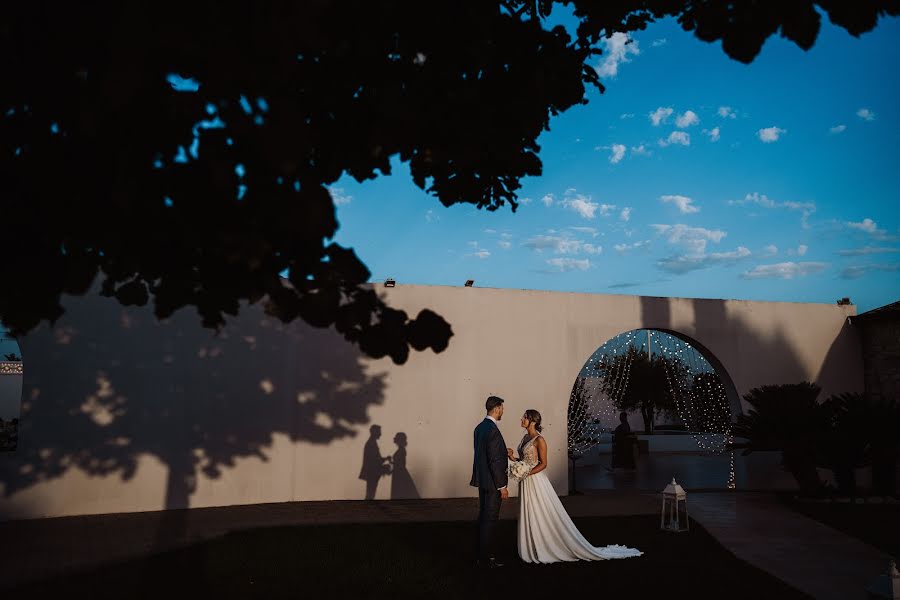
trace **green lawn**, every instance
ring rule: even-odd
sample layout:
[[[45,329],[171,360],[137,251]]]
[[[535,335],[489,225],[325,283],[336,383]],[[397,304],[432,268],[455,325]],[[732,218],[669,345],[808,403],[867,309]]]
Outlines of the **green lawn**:
[[[900,504],[865,504],[800,502],[791,497],[782,497],[783,501],[794,510],[833,528],[856,538],[896,558],[900,558]]]
[[[503,570],[477,571],[470,567],[474,526],[466,522],[304,526],[262,529],[230,534],[222,538],[160,555],[18,588],[3,596],[11,598],[168,598],[191,594],[196,598],[365,598],[369,597],[472,598],[476,597],[605,599],[658,598],[725,599],[802,598],[806,596],[734,557],[693,521],[691,533],[669,534],[658,531],[658,517],[644,516],[575,519],[582,532],[596,545],[616,543],[637,547],[646,553],[642,557],[623,560],[527,566],[516,558],[514,521],[501,521],[497,536],[505,542],[500,558],[508,564]]]

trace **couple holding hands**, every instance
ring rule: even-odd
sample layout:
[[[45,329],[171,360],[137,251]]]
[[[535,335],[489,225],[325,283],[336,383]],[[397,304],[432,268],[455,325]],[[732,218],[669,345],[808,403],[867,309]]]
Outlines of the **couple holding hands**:
[[[510,478],[519,482],[518,553],[523,561],[529,563],[550,563],[563,561],[616,559],[640,556],[640,551],[620,545],[593,547],[575,527],[544,472],[548,465],[548,445],[542,434],[541,415],[537,410],[526,410],[521,418],[520,425],[526,431],[515,452],[506,446],[498,426],[504,411],[504,399],[491,395],[485,403],[486,417],[474,430],[474,450],[473,473],[470,485],[479,489],[478,533],[476,547],[476,567],[495,568],[502,566],[494,557],[493,531],[499,516],[501,502],[509,497],[507,486]]]

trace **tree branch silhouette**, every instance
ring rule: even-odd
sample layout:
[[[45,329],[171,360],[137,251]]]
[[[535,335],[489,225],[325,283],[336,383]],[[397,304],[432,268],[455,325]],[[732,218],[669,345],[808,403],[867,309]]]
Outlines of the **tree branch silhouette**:
[[[128,306],[152,303],[161,319],[184,307],[195,307],[205,327],[219,328],[243,301],[266,301],[267,311],[285,321],[299,318],[318,327],[333,327],[369,355],[405,362],[410,349],[443,351],[453,333],[448,322],[426,309],[414,318],[389,306],[366,284],[371,273],[353,251],[331,241],[338,227],[329,187],[346,173],[361,182],[390,172],[392,156],[409,163],[412,180],[447,207],[461,202],[492,211],[508,204],[515,212],[522,178],[542,174],[537,139],[556,115],[586,100],[587,87],[604,89],[591,62],[602,36],[644,29],[649,22],[671,16],[701,40],[722,40],[723,51],[736,60],[751,62],[768,36],[778,33],[805,48],[812,47],[820,27],[820,9],[854,36],[873,28],[881,16],[899,14],[896,0],[763,3],[747,0],[726,3],[662,0],[603,2],[546,0],[483,2],[252,2],[208,0],[188,3],[32,2],[6,6],[0,36],[6,83],[0,93],[0,172],[5,188],[0,198],[7,244],[18,249],[20,258],[1,263],[0,319],[17,335],[62,315],[61,294],[85,295],[100,275],[103,293]],[[546,22],[555,5],[570,6],[579,22],[575,36]]]

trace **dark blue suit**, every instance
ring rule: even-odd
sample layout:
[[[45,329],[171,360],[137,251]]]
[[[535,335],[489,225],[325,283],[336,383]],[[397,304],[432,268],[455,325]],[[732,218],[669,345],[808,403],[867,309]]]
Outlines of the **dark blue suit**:
[[[501,498],[499,489],[506,486],[508,482],[507,473],[508,458],[505,443],[496,423],[486,417],[474,430],[474,449],[473,472],[470,485],[479,488],[479,506],[477,548],[476,554],[479,561],[484,561],[492,555],[494,525],[499,518]]]

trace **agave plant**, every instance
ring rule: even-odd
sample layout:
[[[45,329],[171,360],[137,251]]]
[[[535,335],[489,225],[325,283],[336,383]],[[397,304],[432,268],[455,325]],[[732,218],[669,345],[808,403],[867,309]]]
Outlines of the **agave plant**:
[[[736,437],[747,439],[746,443],[735,444],[735,447],[743,447],[745,455],[755,451],[782,451],[782,465],[794,476],[802,494],[814,495],[822,492],[823,484],[816,469],[820,451],[830,434],[828,414],[816,400],[821,390],[818,385],[808,382],[798,384],[770,385],[752,389],[743,398],[752,408],[745,414],[739,416],[733,432]]]

